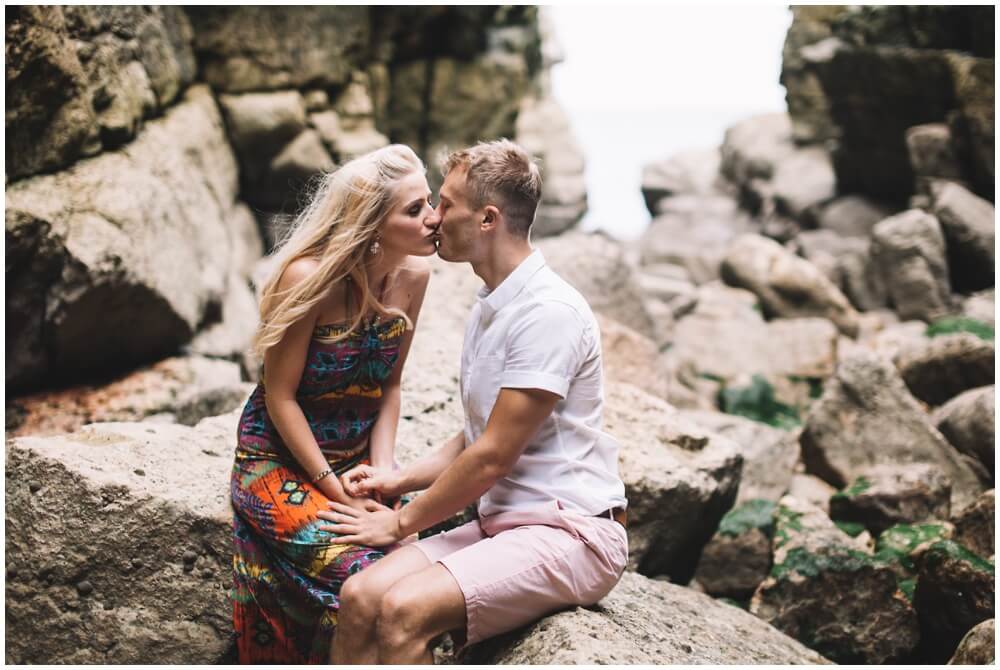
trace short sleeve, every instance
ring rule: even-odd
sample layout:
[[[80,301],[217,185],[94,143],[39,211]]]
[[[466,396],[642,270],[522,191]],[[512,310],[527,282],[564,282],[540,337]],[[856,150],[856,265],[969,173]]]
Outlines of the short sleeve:
[[[507,344],[504,368],[499,386],[509,388],[536,388],[548,391],[565,398],[572,380],[580,367],[586,329],[584,320],[572,306],[560,302],[535,303],[532,307],[516,317],[507,334]]]

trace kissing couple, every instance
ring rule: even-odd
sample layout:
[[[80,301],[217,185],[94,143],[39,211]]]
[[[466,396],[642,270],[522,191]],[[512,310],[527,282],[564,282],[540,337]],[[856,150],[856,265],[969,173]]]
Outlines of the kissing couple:
[[[432,645],[446,632],[460,645],[471,644],[527,624],[559,608],[596,603],[615,586],[627,564],[624,485],[618,474],[618,443],[602,430],[603,383],[600,331],[587,301],[547,265],[529,238],[542,187],[539,168],[523,148],[505,139],[452,152],[443,164],[444,181],[434,205],[421,159],[407,146],[391,145],[353,160],[325,176],[274,255],[275,270],[263,288],[254,347],[263,360],[261,380],[246,403],[240,420],[230,492],[234,511],[233,614],[240,663],[432,663]],[[483,283],[466,324],[459,382],[465,424],[436,450],[402,468],[395,468],[394,451],[401,400],[401,378],[431,273],[427,257],[435,253],[448,262],[467,262]],[[413,537],[478,501],[478,519],[419,541]],[[403,494],[423,491],[404,505]]]

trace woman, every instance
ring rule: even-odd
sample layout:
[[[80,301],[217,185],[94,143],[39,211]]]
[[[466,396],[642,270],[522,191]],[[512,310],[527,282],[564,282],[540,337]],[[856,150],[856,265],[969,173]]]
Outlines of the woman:
[[[328,509],[329,500],[371,510],[378,502],[347,495],[337,477],[362,462],[377,468],[392,468],[394,444],[400,409],[400,380],[428,280],[429,264],[414,257],[434,254],[438,218],[432,207],[423,164],[410,148],[395,144],[354,160],[326,176],[277,253],[276,270],[262,291],[260,324],[253,345],[264,361],[262,379],[246,404],[240,421],[231,492],[234,513],[234,622],[240,663],[326,663],[336,623],[340,588],[346,578],[384,556],[381,550],[360,546],[331,544],[334,534],[318,529],[317,511]]]

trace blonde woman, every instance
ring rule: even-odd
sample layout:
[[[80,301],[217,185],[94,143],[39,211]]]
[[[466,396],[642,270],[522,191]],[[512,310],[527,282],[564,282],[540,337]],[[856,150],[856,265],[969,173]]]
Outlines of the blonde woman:
[[[351,161],[326,176],[276,253],[274,274],[264,287],[254,347],[264,360],[262,379],[247,402],[240,421],[231,490],[234,513],[234,622],[240,663],[326,663],[338,616],[340,588],[346,578],[384,556],[384,549],[331,543],[336,535],[318,528],[323,522],[315,514],[335,501],[360,510],[384,509],[376,500],[348,496],[337,477],[360,463],[391,470],[400,405],[400,380],[429,277],[429,264],[416,257],[434,254],[436,229],[440,221],[431,204],[424,166],[412,150],[402,145],[392,145]]]

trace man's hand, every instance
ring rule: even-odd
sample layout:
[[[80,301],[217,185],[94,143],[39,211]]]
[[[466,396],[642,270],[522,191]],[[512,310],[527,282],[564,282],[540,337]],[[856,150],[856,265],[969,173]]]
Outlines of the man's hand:
[[[350,469],[342,475],[340,481],[345,491],[352,497],[366,497],[376,495],[384,499],[397,497],[406,491],[401,490],[401,481],[396,471],[377,468],[366,464],[362,464]]]
[[[319,530],[329,531],[340,535],[331,542],[335,544],[352,544],[376,547],[388,546],[399,542],[403,537],[399,522],[399,512],[369,500],[363,509],[359,509],[333,501],[329,503],[330,511],[318,511],[317,516],[334,524],[321,526]]]

